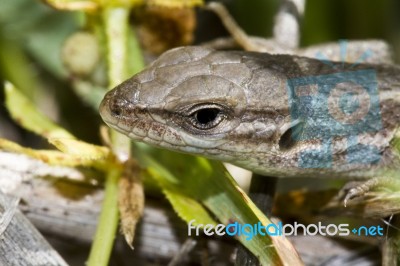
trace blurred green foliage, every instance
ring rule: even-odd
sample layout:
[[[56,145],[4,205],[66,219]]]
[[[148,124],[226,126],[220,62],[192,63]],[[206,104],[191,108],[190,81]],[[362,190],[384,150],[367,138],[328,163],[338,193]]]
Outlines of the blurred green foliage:
[[[32,60],[36,61],[48,71],[52,74],[59,78],[65,78],[67,74],[60,60],[60,50],[65,39],[68,35],[77,30],[79,24],[79,20],[76,13],[56,11],[38,1],[20,0],[13,1],[4,1],[0,7],[0,39],[2,44],[8,44],[9,48],[19,52],[11,53],[18,57],[28,56],[24,60]],[[30,84],[19,81],[29,74],[13,74],[18,71],[17,63],[13,60],[1,61],[2,76],[16,84],[20,83],[24,87]],[[5,49],[0,52],[3,58],[11,50]],[[3,72],[5,68],[9,69],[8,73]],[[8,76],[12,75],[13,79]]]

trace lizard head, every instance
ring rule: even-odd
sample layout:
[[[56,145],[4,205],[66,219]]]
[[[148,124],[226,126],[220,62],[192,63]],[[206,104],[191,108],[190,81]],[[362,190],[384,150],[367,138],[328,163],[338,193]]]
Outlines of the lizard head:
[[[201,155],[211,158],[234,163],[253,170],[258,167],[260,158],[267,160],[261,153],[279,154],[282,131],[289,124],[285,83],[285,77],[279,74],[277,69],[266,69],[247,56],[240,52],[227,52],[198,47],[184,47],[171,50],[163,54],[146,69],[121,84],[106,94],[100,106],[100,113],[104,121],[111,127],[133,139],[157,146],[182,152]]]

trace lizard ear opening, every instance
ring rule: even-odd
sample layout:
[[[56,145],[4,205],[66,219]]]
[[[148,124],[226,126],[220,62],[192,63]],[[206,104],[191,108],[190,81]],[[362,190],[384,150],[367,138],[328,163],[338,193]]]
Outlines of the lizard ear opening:
[[[295,122],[297,123],[291,123],[290,127],[289,127],[284,131],[279,140],[279,148],[282,150],[289,150],[295,146],[300,138],[303,130],[304,123],[300,122]]]

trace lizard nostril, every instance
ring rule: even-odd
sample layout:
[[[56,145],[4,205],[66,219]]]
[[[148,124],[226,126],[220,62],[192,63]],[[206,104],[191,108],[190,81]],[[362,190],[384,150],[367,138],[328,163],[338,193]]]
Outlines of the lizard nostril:
[[[110,101],[110,106],[109,104],[110,111],[113,116],[120,116],[122,114],[125,103],[123,100],[115,98]]]

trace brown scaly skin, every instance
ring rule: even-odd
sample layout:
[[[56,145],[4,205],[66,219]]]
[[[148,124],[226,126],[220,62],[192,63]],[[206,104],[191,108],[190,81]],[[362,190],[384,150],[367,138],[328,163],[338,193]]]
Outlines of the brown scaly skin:
[[[199,47],[184,47],[171,50],[165,53],[145,70],[129,79],[108,93],[100,105],[100,113],[104,121],[111,127],[133,139],[164,148],[186,153],[194,154],[232,163],[260,174],[281,177],[293,177],[297,176],[343,178],[369,178],[382,175],[382,171],[398,169],[398,159],[390,144],[400,122],[400,68],[392,65],[325,63],[315,59],[290,55],[273,55],[262,53],[231,51],[220,51]],[[347,163],[346,156],[351,146],[347,140],[347,136],[335,136],[332,140],[331,167],[309,168],[299,166],[299,154],[321,147],[321,139],[298,139],[304,129],[301,125],[307,124],[307,117],[299,121],[294,120],[289,107],[295,104],[288,93],[288,81],[297,78],[336,74],[364,70],[372,70],[376,75],[378,91],[380,125],[369,131],[357,135],[359,143],[374,146],[379,153],[379,160],[371,163]],[[354,90],[359,85],[352,83],[346,83],[337,90],[344,92]],[[329,112],[332,117],[344,117],[338,110],[330,107]],[[360,98],[361,105],[369,98],[368,93]],[[329,94],[330,102],[339,101],[334,94]],[[322,126],[313,128],[314,131],[324,130]]]

